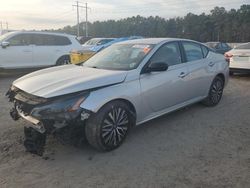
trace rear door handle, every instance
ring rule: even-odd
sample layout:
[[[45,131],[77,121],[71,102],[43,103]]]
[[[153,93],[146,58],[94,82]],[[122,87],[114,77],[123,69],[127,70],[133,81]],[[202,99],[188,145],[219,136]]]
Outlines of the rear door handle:
[[[181,72],[179,76],[177,77],[182,78],[183,78],[187,76],[188,74],[184,72]]]
[[[215,62],[210,62],[208,65],[211,67],[215,65]]]

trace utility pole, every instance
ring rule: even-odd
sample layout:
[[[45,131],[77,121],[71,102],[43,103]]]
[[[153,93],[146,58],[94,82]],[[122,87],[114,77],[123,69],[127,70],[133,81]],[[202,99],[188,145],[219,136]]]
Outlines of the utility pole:
[[[85,12],[86,10],[86,15],[85,28],[85,36],[88,37],[88,6],[86,2],[85,10],[86,8]]]
[[[8,33],[8,22],[6,22],[6,29]]]
[[[0,25],[0,34],[2,34],[3,29],[3,25],[1,20]]]
[[[82,2],[76,1],[76,4],[72,5],[72,6],[77,8],[77,35],[79,38],[80,34],[80,25],[79,21],[80,23],[79,19],[80,21],[79,16],[79,8],[83,8],[86,10],[86,14],[85,29],[85,35],[87,38],[88,34],[88,25],[87,27],[88,21],[88,10],[89,8],[86,2],[85,5],[85,6],[78,5]],[[83,29],[84,31],[84,26]]]
[[[77,36],[79,37],[80,36],[80,32],[79,19],[79,7],[83,8],[83,6],[79,6],[79,0],[78,2],[77,0],[75,5],[72,5],[72,6],[77,8]]]

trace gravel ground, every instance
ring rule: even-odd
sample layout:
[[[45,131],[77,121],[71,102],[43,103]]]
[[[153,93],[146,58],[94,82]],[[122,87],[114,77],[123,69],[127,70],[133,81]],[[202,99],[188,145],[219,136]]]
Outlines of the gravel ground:
[[[77,148],[67,145],[62,145],[53,138],[49,138],[46,148],[45,158],[26,153],[22,145],[23,137],[23,126],[26,122],[21,121],[15,122],[8,115],[10,105],[4,95],[11,83],[16,78],[3,76],[0,79],[0,188],[19,187],[68,187],[124,187],[133,188],[176,187],[219,188],[223,187],[228,188],[248,188],[250,184],[250,87],[250,76],[232,76],[225,90],[222,101],[218,106],[210,108],[197,104],[151,121],[134,129],[121,147],[114,151],[106,153],[99,153],[86,144],[81,148]]]

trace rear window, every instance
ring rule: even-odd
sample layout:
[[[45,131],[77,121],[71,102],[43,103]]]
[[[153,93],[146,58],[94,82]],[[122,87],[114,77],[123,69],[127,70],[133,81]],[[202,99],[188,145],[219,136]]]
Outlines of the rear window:
[[[250,49],[250,43],[245,43],[247,44],[243,44],[236,47],[235,49]]]
[[[186,56],[186,58],[188,62],[193,61],[194,61],[198,60],[203,59],[203,53],[200,45],[192,42],[183,42],[183,46]]]

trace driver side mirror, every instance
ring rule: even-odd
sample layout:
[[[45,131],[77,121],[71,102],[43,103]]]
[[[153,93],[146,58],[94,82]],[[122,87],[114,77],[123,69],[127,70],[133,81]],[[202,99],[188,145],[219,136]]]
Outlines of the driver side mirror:
[[[163,62],[153,62],[155,63],[150,63],[147,68],[146,67],[145,73],[155,72],[159,72],[166,71],[168,68],[168,64],[167,64]]]
[[[5,48],[10,45],[10,43],[6,41],[3,41],[1,44],[2,48]]]

